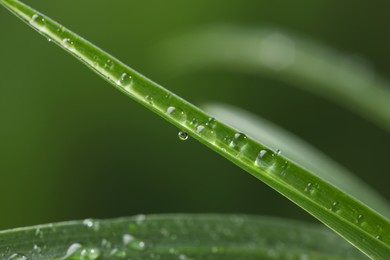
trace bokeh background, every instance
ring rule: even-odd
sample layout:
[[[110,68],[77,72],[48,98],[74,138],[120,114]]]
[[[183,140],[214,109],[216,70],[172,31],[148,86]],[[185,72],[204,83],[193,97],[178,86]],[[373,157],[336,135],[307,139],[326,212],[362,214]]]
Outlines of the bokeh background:
[[[116,90],[72,57],[18,20],[2,7],[0,15],[0,229],[91,217],[96,218],[108,218],[150,213],[201,212],[257,214],[315,221],[311,216],[262,183],[194,140],[182,142],[177,138],[177,129]],[[202,26],[224,23],[255,27],[273,26],[306,36],[341,52],[359,56],[368,61],[379,75],[390,77],[389,3],[382,1],[373,2],[324,0],[312,1],[246,1],[206,0],[188,1],[170,0],[84,1],[74,0],[40,1],[24,0],[30,5],[58,21],[120,59],[145,75],[196,104],[217,101],[235,105],[260,115],[306,140],[358,175],[385,197],[390,198],[389,178],[390,137],[387,132],[361,117],[330,101],[278,81],[215,69],[174,76],[163,72],[170,63],[154,57],[157,45],[161,42]]]

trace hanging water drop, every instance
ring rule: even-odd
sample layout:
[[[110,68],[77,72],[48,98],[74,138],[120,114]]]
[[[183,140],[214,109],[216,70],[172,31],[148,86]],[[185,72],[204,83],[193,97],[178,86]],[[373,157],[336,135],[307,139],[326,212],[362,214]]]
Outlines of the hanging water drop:
[[[117,84],[123,87],[126,91],[130,92],[131,88],[133,84],[133,78],[129,75],[127,73],[123,73],[120,77],[118,81],[117,80]]]
[[[166,112],[170,117],[171,117],[178,121],[180,123],[185,123],[186,121],[186,115],[183,110],[180,109],[173,106],[169,106]]]
[[[184,132],[185,131],[180,131],[178,134],[179,139],[183,141],[186,141],[187,140],[189,136],[188,133]]]
[[[255,163],[259,166],[266,169],[272,167],[275,163],[275,154],[271,151],[267,149],[262,149],[258,154]]]
[[[231,147],[237,151],[241,151],[247,144],[247,136],[244,134],[239,132],[237,133],[236,133],[230,143],[230,147]]]
[[[280,155],[281,154],[281,150],[280,149],[276,149],[275,153],[276,155]]]

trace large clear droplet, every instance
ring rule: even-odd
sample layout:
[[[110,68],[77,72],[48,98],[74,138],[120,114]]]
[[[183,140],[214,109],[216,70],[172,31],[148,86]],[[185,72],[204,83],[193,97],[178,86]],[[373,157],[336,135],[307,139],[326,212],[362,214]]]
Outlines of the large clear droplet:
[[[271,151],[267,149],[262,149],[258,154],[256,159],[255,164],[261,167],[266,169],[271,167],[275,164],[276,160],[276,158],[275,154]]]
[[[196,129],[196,133],[200,134],[199,135],[212,142],[214,142],[216,138],[216,134],[214,130],[208,126],[206,125],[198,125]]]
[[[123,73],[120,77],[118,81],[117,80],[117,84],[121,86],[127,91],[131,91],[131,88],[133,84],[133,78],[129,75],[127,73]]]
[[[45,19],[40,15],[38,14],[34,14],[31,19],[30,22],[31,25],[40,30],[44,28],[46,25]]]
[[[173,118],[180,123],[185,123],[186,121],[186,115],[183,110],[180,109],[173,106],[169,106],[166,112],[169,116]]]
[[[230,147],[231,147],[237,151],[241,151],[247,144],[247,136],[244,134],[239,132],[235,134],[230,143]]]

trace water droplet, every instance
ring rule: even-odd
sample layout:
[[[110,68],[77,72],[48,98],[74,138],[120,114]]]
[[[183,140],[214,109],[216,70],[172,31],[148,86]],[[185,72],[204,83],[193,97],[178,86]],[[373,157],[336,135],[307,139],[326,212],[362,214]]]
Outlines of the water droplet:
[[[309,193],[310,194],[314,194],[317,188],[315,184],[309,182],[306,186],[304,190],[304,191]]]
[[[28,259],[25,255],[17,253],[15,253],[11,255],[8,259],[9,260],[28,260]]]
[[[193,118],[190,123],[190,125],[195,127],[198,126],[198,120],[195,118]]]
[[[230,145],[230,144],[232,140],[233,139],[229,136],[225,136],[223,139],[223,142],[226,144]]]
[[[119,248],[114,248],[110,253],[110,255],[118,258],[126,258],[127,256],[126,252],[122,250],[117,249]]]
[[[125,90],[130,91],[133,84],[133,78],[129,75],[127,73],[123,73],[120,77],[118,81],[117,80],[117,84],[125,88]]]
[[[339,207],[339,203],[336,201],[335,200],[332,204],[331,209],[333,212],[336,212],[340,210]]]
[[[137,250],[144,250],[145,248],[145,244],[144,242],[139,240],[135,238],[132,235],[128,234],[124,234],[122,238],[123,244],[129,247],[130,248]]]
[[[101,246],[106,249],[110,249],[112,246],[111,242],[106,239],[103,239],[101,242]]]
[[[364,221],[364,216],[360,214],[358,215],[356,220],[357,224],[362,224]]]
[[[83,221],[84,222],[82,223],[88,227],[93,227],[93,223],[94,224],[92,219],[86,219]]]
[[[149,95],[145,97],[145,101],[151,105],[153,105],[153,97]]]
[[[264,149],[260,151],[256,159],[255,163],[259,166],[266,169],[272,167],[275,163],[275,154],[271,151],[267,149]]]
[[[31,19],[30,22],[30,24],[34,26],[35,28],[42,29],[40,28],[45,27],[46,23],[44,18],[40,15],[36,14],[34,14]]]
[[[82,249],[80,253],[80,259],[85,260],[94,260],[99,258],[100,254],[100,253],[99,249],[95,248],[85,248],[87,249]]]
[[[215,119],[216,118],[210,117],[207,122],[206,125],[210,127],[210,128],[214,128],[217,122]]]
[[[230,147],[234,148],[235,150],[240,151],[246,146],[247,142],[247,136],[245,134],[241,133],[237,132],[239,133],[236,133],[230,143]]]
[[[189,136],[188,133],[184,132],[185,131],[180,131],[178,134],[179,139],[183,141],[187,140]]]
[[[34,243],[33,249],[35,252],[40,253],[42,252],[42,249],[39,245],[35,244]]]
[[[100,224],[99,222],[92,219],[85,219],[83,222],[83,224],[89,228],[94,229],[92,230],[98,231],[100,228]]]
[[[65,48],[66,47],[68,49],[73,48],[74,42],[69,38],[64,38],[62,42]]]
[[[73,255],[82,248],[82,245],[78,243],[73,243],[67,250],[65,256],[63,257],[64,259],[68,258]]]
[[[166,111],[168,115],[169,115],[173,118],[177,120],[177,121],[181,123],[185,123],[186,119],[186,115],[183,110],[180,109],[173,106],[169,106],[171,107],[168,107],[167,111]]]
[[[49,37],[47,38],[48,42],[52,42],[52,39]]]
[[[182,254],[179,255],[179,260],[183,260],[187,259],[186,255]]]
[[[104,65],[104,68],[110,70],[113,68],[113,64],[112,60],[108,59],[107,59]]]
[[[275,153],[276,155],[280,155],[281,154],[281,150],[280,149],[276,149]]]
[[[283,177],[285,177],[287,173],[287,170],[290,164],[289,165],[288,161],[285,161],[285,162],[282,167],[281,170],[280,175]]]
[[[208,139],[210,141],[215,141],[216,137],[216,134],[214,130],[207,126],[202,125],[198,125],[196,129],[196,133],[197,133],[206,139]]]
[[[382,240],[382,237],[379,235],[378,234],[375,238],[379,240]]]
[[[58,26],[60,27],[57,27],[56,31],[59,33],[62,33],[64,29],[64,27],[62,26]]]
[[[39,238],[43,238],[43,233],[40,228],[37,228],[35,231],[35,236],[37,236]]]

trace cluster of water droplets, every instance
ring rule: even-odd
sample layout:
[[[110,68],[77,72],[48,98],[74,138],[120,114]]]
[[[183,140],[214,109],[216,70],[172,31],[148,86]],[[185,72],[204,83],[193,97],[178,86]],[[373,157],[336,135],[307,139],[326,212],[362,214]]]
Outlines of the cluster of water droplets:
[[[99,258],[101,254],[99,249],[94,247],[86,247],[79,243],[72,243],[68,248],[65,255],[61,258],[64,259],[76,259],[74,258],[85,260],[94,260]]]
[[[8,257],[8,260],[28,260],[29,258],[22,254],[18,253],[16,253],[12,254],[12,255]]]

